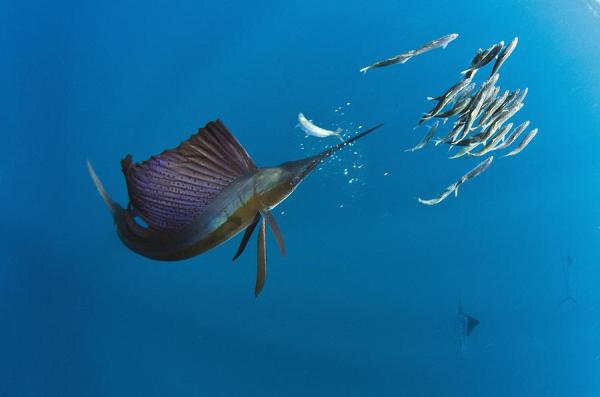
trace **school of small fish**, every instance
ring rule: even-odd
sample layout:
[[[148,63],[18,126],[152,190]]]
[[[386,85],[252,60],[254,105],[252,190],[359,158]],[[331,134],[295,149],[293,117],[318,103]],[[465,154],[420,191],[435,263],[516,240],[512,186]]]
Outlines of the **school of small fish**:
[[[416,127],[430,120],[435,120],[429,131],[417,146],[407,150],[411,152],[422,149],[432,140],[436,146],[441,143],[449,145],[450,150],[457,149],[449,158],[454,159],[462,157],[481,157],[491,152],[506,149],[514,143],[529,127],[530,121],[523,122],[513,130],[513,123],[509,121],[523,108],[528,89],[507,90],[500,94],[500,87],[496,85],[500,76],[498,72],[507,59],[514,51],[519,42],[517,36],[507,45],[501,41],[484,50],[480,48],[472,59],[468,68],[462,72],[463,79],[452,86],[444,94],[427,100],[437,101],[436,105],[422,116]],[[421,204],[434,205],[440,203],[453,192],[457,195],[459,187],[465,182],[479,175],[489,167],[494,157],[490,156],[456,182],[449,186],[433,199],[417,199]],[[525,149],[539,131],[535,128],[528,132],[516,147],[502,157],[508,157],[516,155]],[[489,77],[477,87],[473,79],[480,70],[495,60]],[[440,119],[445,124],[451,117],[456,119],[447,133],[440,138],[433,138],[438,130]]]
[[[503,41],[493,44],[486,49],[478,49],[465,70],[461,72],[462,78],[439,96],[426,98],[437,102],[433,108],[422,115],[415,129],[427,122],[433,121],[427,133],[417,145],[404,151],[413,152],[423,149],[432,141],[435,146],[446,144],[450,150],[456,150],[448,159],[454,159],[462,157],[482,157],[491,152],[507,149],[528,129],[530,121],[525,121],[513,129],[514,124],[510,121],[524,106],[524,101],[528,93],[528,88],[511,91],[507,90],[500,94],[501,89],[497,84],[500,78],[499,71],[518,44],[517,36],[508,45]],[[428,42],[417,48],[374,63],[361,69],[360,72],[365,73],[369,70],[396,64],[403,64],[413,57],[438,48],[445,48],[460,35],[453,33]],[[492,163],[494,156],[490,156],[444,190],[436,197],[429,199],[418,198],[419,202],[426,205],[436,205],[453,193],[457,196],[459,187],[467,181],[483,173]],[[299,127],[307,134],[321,138],[335,136],[343,142],[340,129],[333,131],[324,129],[315,125],[301,113],[298,116]],[[528,132],[516,146],[502,157],[515,156],[524,150],[538,133],[538,129],[534,128]],[[477,73],[493,62],[491,73],[478,87],[474,79]],[[456,118],[451,125],[450,131],[441,137],[435,138],[441,124],[446,125],[451,118]]]

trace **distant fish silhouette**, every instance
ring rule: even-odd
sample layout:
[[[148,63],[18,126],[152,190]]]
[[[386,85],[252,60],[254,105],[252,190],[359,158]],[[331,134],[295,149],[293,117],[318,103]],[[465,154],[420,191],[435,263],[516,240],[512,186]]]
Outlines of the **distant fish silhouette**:
[[[478,319],[464,312],[462,307],[462,303],[460,301],[459,304],[457,314],[457,323],[456,327],[458,332],[460,349],[461,357],[465,357],[467,350],[467,338],[471,335],[474,330],[480,323]]]
[[[89,162],[87,164],[90,174],[99,192],[112,214],[119,238],[129,248],[140,255],[157,260],[174,261],[189,258],[205,252],[230,239],[242,230],[246,230],[234,259],[242,253],[255,227],[259,224],[257,271],[255,295],[259,294],[264,285],[266,274],[266,223],[274,234],[282,255],[285,251],[282,234],[270,210],[287,198],[307,175],[319,164],[334,153],[379,128],[382,124],[367,130],[319,154],[300,160],[287,162],[276,167],[258,168],[242,146],[220,120],[209,123],[175,149],[171,149],[140,163],[133,163],[131,155],[126,156],[121,163],[127,186],[130,202],[125,209],[110,198]],[[142,220],[148,227],[143,226],[137,219]]]
[[[569,255],[565,258],[563,258],[563,267],[562,265],[564,286],[566,294],[565,298],[560,301],[559,306],[561,306],[566,303],[570,302],[574,304],[579,304],[572,296],[571,292],[570,273],[569,268],[573,265],[573,258]]]

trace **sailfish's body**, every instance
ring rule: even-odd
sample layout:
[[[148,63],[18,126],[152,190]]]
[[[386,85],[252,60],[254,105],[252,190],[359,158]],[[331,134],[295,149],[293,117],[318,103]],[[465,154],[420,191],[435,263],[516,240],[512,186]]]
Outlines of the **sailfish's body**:
[[[258,267],[255,294],[261,292],[266,276],[266,254],[265,239],[267,222],[276,237],[281,253],[285,253],[282,235],[270,210],[290,195],[300,182],[318,164],[334,152],[379,127],[368,130],[349,140],[319,154],[305,159],[285,163],[277,167],[258,168],[242,146],[221,122],[217,120],[209,123],[177,148],[166,151],[143,162],[134,164],[130,155],[122,159],[122,169],[126,179],[130,202],[127,208],[122,207],[110,198],[89,163],[88,168],[97,188],[112,213],[119,237],[126,246],[138,254],[157,260],[174,261],[189,258],[203,253],[221,244],[245,229],[245,233],[235,258],[241,254],[256,226],[260,222],[258,241]],[[146,223],[147,227],[137,222],[138,217]]]

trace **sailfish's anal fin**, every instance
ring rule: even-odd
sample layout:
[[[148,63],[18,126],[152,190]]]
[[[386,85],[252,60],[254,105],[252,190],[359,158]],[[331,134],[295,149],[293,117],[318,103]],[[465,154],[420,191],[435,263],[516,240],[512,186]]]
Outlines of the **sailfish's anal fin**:
[[[234,261],[242,254],[245,249],[250,238],[257,225],[260,218],[260,214],[258,213],[257,213],[251,223],[246,229],[239,246],[237,251],[235,255],[232,259]]]
[[[275,238],[282,256],[285,256],[286,251],[282,233],[273,215],[269,210],[266,209],[261,211],[261,213],[266,220]]]
[[[266,278],[266,224],[265,219],[263,216],[259,229],[258,241],[257,264],[257,270],[255,292],[255,296],[258,296],[263,289]]]

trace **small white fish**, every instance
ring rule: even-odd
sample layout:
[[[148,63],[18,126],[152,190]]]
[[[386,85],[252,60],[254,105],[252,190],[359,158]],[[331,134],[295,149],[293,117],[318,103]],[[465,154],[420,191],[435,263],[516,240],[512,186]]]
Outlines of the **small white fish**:
[[[475,71],[483,67],[495,59],[498,54],[504,46],[504,41],[500,41],[499,43],[494,44],[486,50],[481,54],[478,52],[472,62],[471,66],[467,69],[461,72],[461,74],[470,75]],[[473,64],[476,59],[477,63]]]
[[[423,45],[415,50],[415,55],[419,55],[425,52],[429,51],[433,49],[438,48],[446,49],[449,43],[453,41],[460,36],[456,33],[451,34],[447,35],[431,41]]]
[[[405,152],[413,152],[419,150],[423,148],[430,142],[436,131],[439,125],[439,121],[436,121],[430,129],[429,131],[419,144],[412,148],[405,150]]]
[[[481,151],[477,152],[470,152],[468,156],[475,156],[479,157],[484,155],[491,151],[496,150],[495,148],[503,141],[505,137],[512,128],[514,123],[509,123],[501,128],[497,134],[491,138],[491,139],[484,147]]]
[[[502,157],[506,157],[515,155],[521,152],[530,142],[536,135],[538,133],[538,129],[536,128],[529,132],[529,133],[514,150]]]
[[[439,203],[449,196],[453,191],[456,197],[458,194],[458,190],[461,185],[469,180],[474,178],[478,176],[484,172],[488,168],[492,162],[495,157],[491,156],[485,160],[480,163],[474,168],[461,177],[458,181],[447,187],[441,194],[436,197],[432,199],[426,200],[419,198],[418,199],[419,202],[426,205],[435,205]]]
[[[418,198],[419,203],[426,205],[435,205],[441,202],[442,201],[458,188],[458,183],[456,182],[446,188],[441,194],[436,197],[432,199],[424,199]]]
[[[489,167],[492,162],[494,158],[494,156],[490,156],[490,157],[480,163],[470,171],[463,176],[459,181],[459,185],[463,184],[465,182],[478,176],[482,173]]]
[[[527,121],[523,123],[513,131],[509,137],[501,143],[494,147],[494,150],[499,150],[504,149],[510,146],[525,130],[529,125],[531,121]]]
[[[340,134],[343,129],[339,128],[334,131],[324,129],[315,125],[302,114],[304,113],[298,113],[298,125],[307,135],[311,135],[316,137],[323,138],[331,136],[336,136],[340,141],[345,142],[343,138]]]
[[[454,159],[459,158],[470,153],[474,148],[482,144],[480,143],[482,142],[476,142],[465,145],[461,150],[460,150],[455,154],[449,157],[449,159]]]

